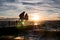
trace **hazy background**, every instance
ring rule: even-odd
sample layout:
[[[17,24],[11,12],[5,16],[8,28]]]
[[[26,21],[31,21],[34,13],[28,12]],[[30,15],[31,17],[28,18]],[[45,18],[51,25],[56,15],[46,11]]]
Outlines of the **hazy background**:
[[[0,18],[3,18],[1,17],[6,18],[18,18],[18,15],[23,11],[25,11],[29,14],[27,15],[31,15],[29,16],[32,17],[30,16],[35,14],[33,13],[36,13],[41,16],[42,16],[43,19],[58,20],[60,20],[60,0],[0,0]]]

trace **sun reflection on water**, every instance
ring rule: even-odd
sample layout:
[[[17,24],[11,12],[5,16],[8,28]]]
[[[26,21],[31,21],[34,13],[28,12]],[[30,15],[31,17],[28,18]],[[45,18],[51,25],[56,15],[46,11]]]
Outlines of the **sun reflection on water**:
[[[34,25],[38,25],[38,23],[34,23]]]

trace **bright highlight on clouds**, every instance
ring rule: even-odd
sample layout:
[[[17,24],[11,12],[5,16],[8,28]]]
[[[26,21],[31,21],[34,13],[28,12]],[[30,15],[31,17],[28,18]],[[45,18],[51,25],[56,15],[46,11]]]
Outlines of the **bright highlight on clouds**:
[[[0,0],[0,16],[9,17],[16,17],[17,18],[19,14],[23,11],[26,11],[28,14],[30,18],[32,14],[33,16],[35,13],[39,15],[40,16],[42,16],[42,19],[57,20],[60,20],[60,0]]]

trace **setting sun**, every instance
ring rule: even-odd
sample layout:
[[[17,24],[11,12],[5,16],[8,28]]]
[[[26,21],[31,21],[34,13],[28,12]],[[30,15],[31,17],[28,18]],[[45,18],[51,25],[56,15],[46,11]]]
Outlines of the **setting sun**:
[[[35,21],[38,21],[39,20],[39,16],[37,15],[35,15],[31,18]]]
[[[40,16],[38,14],[34,14],[32,17],[32,20],[35,21],[39,21],[40,20]]]

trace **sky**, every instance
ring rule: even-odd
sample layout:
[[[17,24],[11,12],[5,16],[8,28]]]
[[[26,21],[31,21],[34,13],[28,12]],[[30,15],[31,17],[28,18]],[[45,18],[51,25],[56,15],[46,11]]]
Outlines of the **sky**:
[[[11,18],[18,18],[18,15],[23,11],[27,11],[25,12],[29,14],[27,15],[32,15],[33,17],[34,14],[38,14],[40,16],[45,19],[56,20],[60,20],[60,0],[0,0],[0,17]]]

